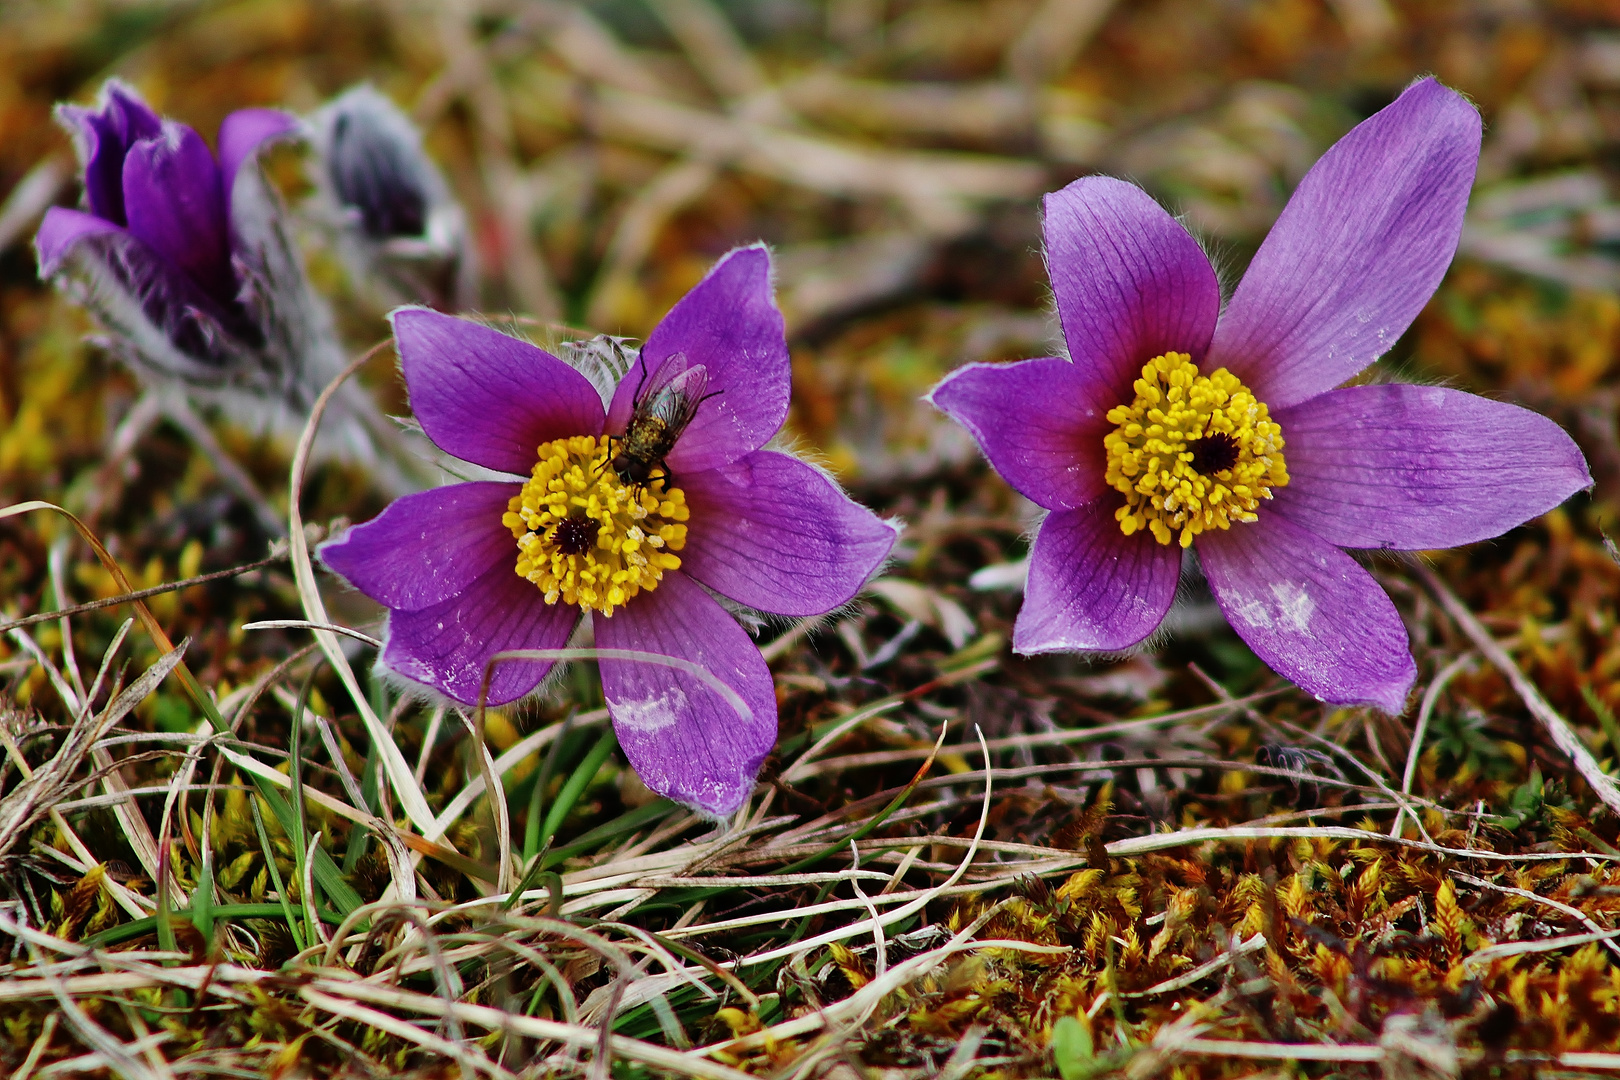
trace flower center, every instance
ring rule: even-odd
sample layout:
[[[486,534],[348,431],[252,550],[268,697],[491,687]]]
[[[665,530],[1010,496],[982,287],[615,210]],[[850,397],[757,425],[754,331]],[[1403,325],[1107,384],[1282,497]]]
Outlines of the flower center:
[[[689,512],[680,488],[665,489],[662,475],[643,485],[625,485],[608,465],[609,441],[605,438],[575,436],[541,444],[531,477],[511,500],[503,521],[518,541],[517,573],[543,590],[548,605],[561,601],[610,616],[638,592],[656,588],[664,571],[678,568],[682,561],[672,553],[683,548]]]
[[[1178,530],[1181,547],[1188,547],[1196,535],[1211,528],[1228,529],[1233,521],[1253,522],[1259,501],[1272,498],[1271,490],[1288,484],[1280,427],[1247,387],[1223,367],[1204,377],[1186,354],[1171,352],[1148,361],[1135,385],[1135,401],[1110,410],[1106,418],[1117,427],[1104,438],[1107,482],[1126,496],[1126,504],[1115,513],[1125,535],[1149,528],[1158,542],[1167,545]]]

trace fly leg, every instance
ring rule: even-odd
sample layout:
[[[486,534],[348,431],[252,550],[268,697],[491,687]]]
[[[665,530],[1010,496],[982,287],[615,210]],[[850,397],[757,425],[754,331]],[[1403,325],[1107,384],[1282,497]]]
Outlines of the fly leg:
[[[615,455],[613,445],[618,437],[610,435],[605,436],[607,443],[607,450],[600,464],[595,467],[592,472],[593,479],[599,477],[605,469],[609,466]]]

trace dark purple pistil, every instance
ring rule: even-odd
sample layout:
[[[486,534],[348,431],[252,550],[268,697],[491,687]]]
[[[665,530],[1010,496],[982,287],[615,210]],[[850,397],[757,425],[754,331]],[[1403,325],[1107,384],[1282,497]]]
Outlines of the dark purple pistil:
[[[552,539],[558,550],[565,555],[579,555],[590,549],[594,544],[599,531],[598,523],[588,518],[569,518],[554,527]]]
[[[1237,463],[1240,452],[1238,444],[1230,435],[1223,433],[1214,433],[1194,441],[1188,445],[1193,457],[1191,463],[1195,471],[1206,476],[1230,468]]]

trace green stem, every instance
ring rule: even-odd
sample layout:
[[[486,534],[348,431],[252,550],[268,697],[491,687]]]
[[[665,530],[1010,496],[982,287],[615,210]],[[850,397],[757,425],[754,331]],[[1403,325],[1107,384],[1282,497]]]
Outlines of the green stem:
[[[299,952],[303,951],[305,944],[299,926],[288,898],[285,886],[275,861],[274,853],[260,812],[256,801],[250,799],[249,803],[270,876],[277,893],[280,904],[279,909],[283,915]],[[164,923],[160,922],[155,925],[161,936]]]

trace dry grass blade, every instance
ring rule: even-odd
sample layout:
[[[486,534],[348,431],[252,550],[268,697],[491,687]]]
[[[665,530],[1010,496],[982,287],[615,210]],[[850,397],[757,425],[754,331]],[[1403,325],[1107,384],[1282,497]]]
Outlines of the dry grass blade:
[[[724,162],[780,181],[834,196],[885,196],[915,201],[948,198],[998,200],[1033,195],[1044,182],[1044,169],[1033,163],[962,153],[880,150],[727,117],[656,98],[615,89],[601,91],[605,131],[616,137],[668,153],[690,154],[708,161]]]
[[[907,523],[884,575],[829,616],[753,624],[774,682],[778,739],[748,803],[720,824],[649,794],[616,744],[589,648],[527,654],[572,663],[520,705],[451,712],[366,669],[387,626],[365,600],[324,580],[309,523],[371,520],[394,492],[439,480],[427,441],[383,414],[416,406],[385,354],[322,392],[316,420],[288,447],[257,396],[205,414],[123,364],[25,256],[0,268],[0,504],[0,740],[0,1015],[0,1070],[24,1080],[92,1072],[136,1076],[410,1075],[947,1080],[1129,1077],[1222,1080],[1331,1072],[1348,1080],[1617,1070],[1620,823],[1605,770],[1620,750],[1613,630],[1620,616],[1620,557],[1606,537],[1620,480],[1620,304],[1586,285],[1616,277],[1620,209],[1606,193],[1620,55],[1589,1],[1517,5],[1508,20],[1411,0],[1231,4],[1210,0],[780,0],[532,0],[491,6],[202,4],[144,13],[112,0],[77,0],[70,20],[49,4],[0,4],[0,93],[16,139],[0,140],[0,177],[24,178],[0,211],[13,251],[68,175],[69,140],[50,122],[57,92],[113,70],[216,146],[219,117],[244,106],[313,107],[356,71],[410,110],[458,209],[434,192],[422,237],[361,237],[325,181],[333,147],[266,150],[263,169],[342,344],[318,361],[335,370],[377,336],[393,302],[453,303],[575,363],[598,331],[643,341],[723,250],[765,239],[793,356],[784,434],[881,517]],[[1488,134],[1458,259],[1396,354],[1422,378],[1528,404],[1577,438],[1597,486],[1497,541],[1428,556],[1433,571],[1374,561],[1428,684],[1411,716],[1323,704],[1272,675],[1189,578],[1163,634],[1127,658],[1012,653],[1030,547],[1031,508],[923,396],[954,368],[1063,354],[1042,247],[1041,194],[1090,173],[1130,177],[1224,252],[1234,281],[1302,177],[1339,134],[1429,70],[1477,105]],[[386,249],[390,298],[345,246],[351,240]],[[785,500],[767,523],[783,537],[818,535]],[[422,258],[451,232],[454,274]],[[127,602],[151,639],[119,625]],[[709,526],[694,495],[691,543]]]
[[[1415,850],[1450,856],[1500,862],[1563,861],[1573,858],[1620,861],[1620,854],[1605,852],[1524,852],[1513,854],[1481,849],[1464,849],[1385,835],[1340,826],[1268,827],[1239,826],[1224,828],[1199,827],[1111,842],[1107,846],[1108,854],[1122,856],[1135,855],[1209,841],[1266,839],[1271,838],[1310,838],[1337,839],[1372,844],[1391,844]]]
[[[1145,998],[1189,987],[1232,964],[1242,956],[1265,949],[1268,944],[1263,934],[1258,934],[1245,941],[1234,941],[1229,949],[1202,965],[1180,976],[1170,979],[1141,991],[1120,993],[1121,998]]]
[[[308,621],[318,627],[312,631],[323,652],[349,692],[384,765],[385,772],[409,819],[423,833],[433,826],[434,816],[410,766],[379,718],[374,713],[332,631],[323,628],[331,624],[317,586],[298,501],[321,417],[340,387],[375,354],[392,343],[390,339],[379,343],[357,357],[326,386],[312,407],[294,456],[290,473],[289,518],[290,555],[300,598]]]
[[[1531,891],[1488,881],[1453,869],[1450,876],[1476,887],[1518,896],[1537,902],[1574,918],[1586,926],[1596,937],[1590,940],[1602,940],[1605,948],[1620,958],[1620,945],[1609,939],[1611,933],[1593,920],[1590,916],[1576,908],[1552,898],[1542,896]]]
[[[650,5],[687,52],[694,66],[723,98],[738,99],[761,93],[768,89],[768,79],[747,47],[721,12],[708,0],[655,0]]]
[[[321,978],[300,992],[304,999],[319,1008],[343,1009],[364,1007],[358,1002],[409,1011],[424,1016],[449,1018],[490,1031],[519,1034],[581,1049],[594,1049],[598,1042],[599,1030],[515,1014],[484,1006],[452,1002],[395,988]],[[617,1057],[702,1080],[741,1080],[749,1074],[717,1063],[696,1059],[649,1043],[616,1035],[611,1038],[611,1052]]]
[[[1418,565],[1417,572],[1425,585],[1484,656],[1508,679],[1530,712],[1545,729],[1559,750],[1566,754],[1597,796],[1612,811],[1620,815],[1620,784],[1604,770],[1568,722],[1552,706],[1495,639],[1444,582],[1426,566]]]
[[[16,758],[19,768],[25,770],[24,781],[0,799],[0,854],[4,854],[63,798],[83,783],[77,777],[80,767],[95,745],[111,727],[119,722],[159,685],[182,660],[187,643],[183,642],[174,651],[164,655],[118,695],[97,715],[83,714],[72,724],[53,758],[31,771],[23,760]]]
[[[1453,661],[1436,674],[1423,696],[1402,776],[1401,795],[1410,796],[1413,782],[1429,721],[1440,695],[1448,684],[1471,663],[1473,658],[1467,654]],[[1399,836],[1407,810],[1403,802],[1389,833],[1393,836]]]
[[[43,612],[0,623],[0,633],[41,622],[103,609],[186,589],[208,583],[232,578],[284,562],[288,556],[283,552],[277,552],[266,558],[224,570],[201,574],[182,580],[166,583],[130,593],[77,604],[54,611]]]
[[[306,987],[300,992],[303,999],[316,1009],[359,1023],[364,1027],[393,1034],[422,1048],[442,1055],[458,1063],[468,1072],[487,1075],[505,1080],[515,1080],[515,1075],[478,1053],[470,1051],[462,1045],[426,1031],[414,1024],[399,1019],[384,1011],[356,1003],[341,996]]]
[[[383,644],[381,640],[356,629],[332,623],[319,623],[306,620],[283,619],[285,620],[262,620],[242,624],[241,630],[292,629],[319,630],[349,637],[379,650]]]
[[[853,995],[831,1007],[725,1044],[692,1051],[692,1055],[722,1052],[735,1053],[764,1045],[768,1039],[782,1040],[845,1021],[859,1022],[869,1016],[886,996],[931,972],[955,953],[980,949],[1006,949],[1018,952],[1052,956],[1064,955],[1071,950],[1066,946],[1045,946],[1017,940],[989,939],[975,941],[968,938],[980,927],[975,925],[964,929],[944,946],[911,958],[863,987]]]
[[[1100,27],[1114,5],[1115,0],[1043,0],[1019,36],[1007,50],[1004,67],[1010,79],[1030,84],[1044,83],[1068,69],[1075,57]]]

